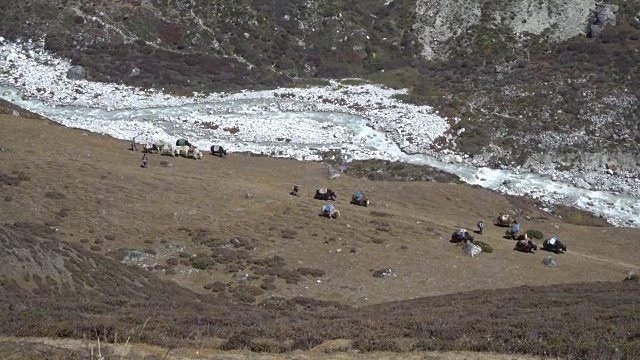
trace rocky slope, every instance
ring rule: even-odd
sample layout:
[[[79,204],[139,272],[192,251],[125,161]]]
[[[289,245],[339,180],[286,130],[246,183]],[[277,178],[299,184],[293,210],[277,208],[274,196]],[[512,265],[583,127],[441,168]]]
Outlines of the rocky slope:
[[[489,1],[478,0],[306,1],[237,1],[131,0],[110,2],[65,0],[53,1],[33,0],[0,4],[0,35],[11,40],[19,37],[44,38],[46,48],[71,59],[85,69],[74,76],[146,87],[161,87],[178,94],[199,90],[232,90],[299,83],[319,83],[313,79],[356,77],[398,88],[407,87],[413,91],[402,100],[436,106],[447,115],[462,119],[444,141],[453,151],[471,154],[476,165],[517,166],[548,173],[570,170],[598,171],[604,174],[606,163],[622,176],[637,176],[638,131],[640,3],[617,0],[597,4],[584,0],[511,0]],[[593,176],[579,182],[586,186]]]

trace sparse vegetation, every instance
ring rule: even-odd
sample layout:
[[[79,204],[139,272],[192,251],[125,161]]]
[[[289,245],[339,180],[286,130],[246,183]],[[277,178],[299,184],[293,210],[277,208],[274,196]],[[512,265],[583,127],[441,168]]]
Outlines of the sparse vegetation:
[[[45,192],[45,197],[50,198],[48,199],[58,200],[65,199],[66,197],[63,193],[57,192],[47,192],[46,194]]]
[[[314,182],[326,182],[321,164],[231,155],[223,165],[211,167],[175,160],[183,174],[141,175],[137,167],[138,155],[122,151],[129,145],[103,136],[85,140],[74,130],[55,127],[24,119],[17,121],[2,117],[0,138],[43,136],[29,148],[41,155],[35,157],[19,148],[2,162],[10,169],[28,165],[30,182],[2,188],[15,200],[3,203],[8,209],[0,226],[0,291],[3,295],[0,336],[74,338],[113,343],[131,335],[130,343],[153,344],[169,348],[198,346],[199,339],[228,348],[281,352],[314,348],[315,352],[440,350],[481,351],[567,358],[632,357],[640,350],[632,338],[637,331],[640,289],[634,281],[621,281],[623,271],[637,248],[629,229],[605,228],[592,231],[574,226],[549,213],[538,211],[536,201],[502,196],[493,192],[455,184],[423,182],[386,183],[366,182],[345,175],[332,184],[339,192],[338,204],[348,204],[349,193],[360,188],[377,201],[373,208],[344,207],[349,221],[331,224],[315,217],[319,203],[312,199]],[[488,225],[480,239],[494,247],[493,255],[469,259],[445,238],[454,222],[472,223],[481,214],[493,214],[511,208],[524,227],[556,232],[586,255],[594,249],[610,264],[596,272],[568,271],[550,286],[537,286],[544,271],[540,254],[523,255],[512,251],[512,242],[500,239],[504,229]],[[93,159],[81,162],[55,157],[55,166],[50,165],[46,150],[66,137],[70,146],[92,148]],[[570,267],[581,270],[602,263],[576,253],[563,258],[559,272]],[[301,179],[303,197],[287,197],[290,178]],[[241,195],[249,186],[257,194],[276,194],[249,204]],[[374,270],[389,266],[395,272],[385,278],[372,277]],[[64,191],[64,200],[43,198],[44,191]],[[427,291],[449,295],[406,300]],[[477,287],[471,292],[454,293],[472,281]],[[295,230],[295,239],[282,239],[285,228]],[[67,173],[75,174],[74,185],[65,189]],[[513,281],[514,272],[525,268],[527,273]],[[410,171],[394,163],[388,171]],[[38,186],[47,179],[48,190]],[[517,264],[503,260],[517,257]],[[410,283],[412,293],[401,287]],[[527,284],[516,288],[489,289]],[[103,250],[91,251],[93,244]],[[120,150],[123,156],[110,156]]]

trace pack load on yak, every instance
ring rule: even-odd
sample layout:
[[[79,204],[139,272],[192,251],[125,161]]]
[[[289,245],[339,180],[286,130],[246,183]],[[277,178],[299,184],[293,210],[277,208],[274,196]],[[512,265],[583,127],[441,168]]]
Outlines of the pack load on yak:
[[[353,195],[351,200],[351,204],[357,204],[355,205],[365,206],[365,207],[369,205],[369,200],[360,190]]]
[[[165,148],[168,145],[167,142],[160,140],[154,142],[150,142],[143,144],[143,152],[146,153],[163,153]]]
[[[331,218],[336,219],[340,214],[338,210],[332,205],[334,204],[328,203],[330,204],[323,205],[321,209],[321,213],[320,215],[327,218]]]
[[[521,227],[519,223],[516,221],[514,221],[512,226],[505,233],[510,239],[517,240],[521,239],[523,236],[520,231]]]
[[[186,139],[182,138],[176,141],[176,146],[186,146],[190,147],[194,146]]]
[[[514,249],[515,250],[526,253],[532,253],[537,250],[537,244],[531,240],[527,238],[527,239],[518,240]]]
[[[510,226],[512,221],[510,216],[507,214],[502,214],[497,217],[496,224],[497,226],[508,227]]]
[[[561,242],[557,236],[551,237],[553,238],[548,239],[543,242],[543,250],[555,252],[556,254],[567,251],[567,248],[565,244]]]
[[[326,188],[318,188],[314,196],[314,199],[327,200],[335,201],[335,200],[337,196],[335,192],[330,189]]]
[[[225,157],[227,155],[227,151],[220,145],[212,145],[210,149],[211,156],[212,155],[221,157]]]
[[[461,229],[456,230],[452,235],[451,242],[455,243],[462,242],[473,242],[474,238],[469,233],[466,229],[461,228]]]

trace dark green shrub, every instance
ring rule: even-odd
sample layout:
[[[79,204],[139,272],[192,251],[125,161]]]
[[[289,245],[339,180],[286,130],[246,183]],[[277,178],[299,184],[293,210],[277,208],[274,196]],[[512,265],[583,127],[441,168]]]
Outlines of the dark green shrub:
[[[214,259],[209,256],[206,256],[200,255],[196,257],[191,259],[191,266],[194,268],[201,270],[205,270],[210,267],[214,265],[215,265],[215,263]]]
[[[492,253],[493,251],[493,247],[487,243],[479,241],[474,241],[474,244],[480,247],[484,253]]]
[[[541,231],[537,230],[528,230],[526,233],[528,237],[533,238],[538,240],[542,240],[544,238],[544,234]]]

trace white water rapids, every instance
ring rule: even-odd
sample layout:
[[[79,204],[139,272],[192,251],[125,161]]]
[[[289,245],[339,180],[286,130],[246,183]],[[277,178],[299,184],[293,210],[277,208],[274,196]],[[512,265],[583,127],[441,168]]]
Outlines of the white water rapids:
[[[498,170],[487,168],[473,168],[460,163],[445,163],[431,156],[406,154],[385,132],[368,126],[369,119],[344,112],[313,111],[299,100],[275,100],[271,98],[254,98],[214,101],[147,108],[112,110],[73,106],[56,106],[34,99],[23,99],[21,89],[0,84],[0,97],[28,110],[42,115],[69,127],[80,128],[128,140],[138,135],[138,141],[153,140],[175,141],[177,137],[186,137],[200,148],[206,150],[213,144],[223,145],[233,151],[249,151],[305,160],[318,160],[318,151],[338,149],[349,159],[384,159],[434,167],[456,175],[468,183],[510,194],[528,196],[548,202],[573,206],[604,216],[617,226],[640,227],[640,215],[637,208],[638,198],[623,194],[615,194],[610,192],[586,190],[552,180],[546,176],[513,170]],[[222,128],[239,127],[240,131],[234,136]],[[205,124],[216,124],[218,128],[212,127]]]

